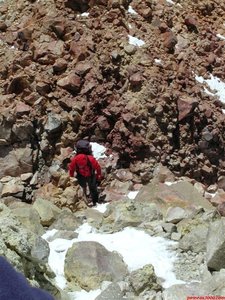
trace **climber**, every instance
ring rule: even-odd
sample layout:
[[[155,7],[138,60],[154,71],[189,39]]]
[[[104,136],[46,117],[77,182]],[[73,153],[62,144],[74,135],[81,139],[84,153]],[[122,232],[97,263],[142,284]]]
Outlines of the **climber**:
[[[82,187],[84,194],[86,198],[88,197],[87,190],[87,186],[88,186],[90,194],[92,201],[92,205],[95,206],[99,200],[99,195],[97,187],[101,180],[102,179],[101,168],[99,164],[92,154],[91,144],[86,140],[79,140],[76,144],[76,154],[71,160],[68,166],[69,170],[69,175],[72,177],[76,177],[80,186]]]
[[[54,298],[49,294],[43,290],[40,289],[35,287],[30,286],[28,282],[22,273],[17,272],[9,262],[2,256],[0,256],[0,297],[1,300],[54,300]]]

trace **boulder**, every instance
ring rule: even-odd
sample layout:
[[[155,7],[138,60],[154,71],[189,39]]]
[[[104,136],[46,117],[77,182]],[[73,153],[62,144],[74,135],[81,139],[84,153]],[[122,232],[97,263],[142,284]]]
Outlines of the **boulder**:
[[[51,202],[47,200],[41,198],[37,198],[34,203],[33,206],[33,207],[37,212],[40,218],[41,224],[44,226],[49,226],[56,220],[58,216],[61,212],[61,209],[60,209]]]
[[[168,185],[161,183],[157,184],[153,182],[148,184],[142,188],[136,196],[135,200],[141,202],[154,202],[161,210],[164,215],[169,207],[176,207],[196,209],[202,208],[205,210],[212,210],[213,206],[204,198],[192,184],[186,181],[182,181],[180,182],[176,182],[172,185]]]
[[[28,146],[24,148],[20,148],[13,150],[9,151],[7,155],[3,157],[0,157],[0,178],[8,175],[13,177],[18,176],[19,176],[24,173],[28,173],[33,172],[33,150]]]
[[[144,291],[153,291],[151,290],[159,291],[162,289],[160,285],[157,281],[157,278],[154,271],[154,267],[151,265],[146,265],[142,268],[131,272],[128,279],[131,286],[134,291],[135,295],[139,295]]]
[[[183,219],[188,218],[192,214],[194,213],[190,210],[184,209],[180,207],[169,207],[166,213],[165,217],[165,221],[171,223],[175,224],[182,220]]]
[[[111,283],[100,295],[95,298],[95,300],[116,300],[127,299],[125,298],[124,297],[124,293],[121,289],[119,285],[120,284],[115,283]]]
[[[219,270],[225,268],[225,258],[224,254],[225,250],[225,219],[223,216],[221,219],[211,224],[210,223],[208,235],[207,237],[206,262],[209,269],[218,271]]]
[[[20,202],[13,202],[9,207],[12,211],[13,213],[23,225],[26,228],[30,230],[35,233],[35,234],[40,235],[44,234],[44,229],[42,225],[41,224],[41,220],[39,215],[37,211],[34,207],[29,204],[24,203]]]
[[[129,226],[135,227],[141,224],[145,225],[145,224],[155,220],[162,220],[162,215],[160,211],[154,203],[139,202],[135,200],[128,200],[126,201],[118,201],[110,203],[107,207],[107,211],[104,213],[101,228],[105,228],[107,230],[117,231]]]
[[[67,210],[62,210],[61,213],[57,213],[57,217],[54,222],[53,221],[49,229],[65,230],[69,231],[73,231],[77,229],[81,224],[81,222],[71,211]]]
[[[65,275],[71,286],[75,285],[79,285],[83,289],[89,291],[92,289],[96,289],[100,287],[103,281],[119,281],[124,279],[128,272],[127,267],[120,255],[116,252],[110,252],[104,247],[100,244],[96,242],[78,242],[73,244],[72,248],[69,248],[66,254],[64,271]]]
[[[206,247],[208,230],[208,226],[206,225],[199,225],[188,233],[183,236],[182,238],[179,242],[179,248],[185,251],[191,251],[195,253],[205,252],[206,251]]]

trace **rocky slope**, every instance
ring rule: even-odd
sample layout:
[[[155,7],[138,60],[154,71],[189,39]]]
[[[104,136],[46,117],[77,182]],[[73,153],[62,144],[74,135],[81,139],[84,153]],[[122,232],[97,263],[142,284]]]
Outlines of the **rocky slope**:
[[[23,176],[14,194],[28,201],[34,199],[33,190],[53,180],[52,169],[62,172],[66,169],[67,159],[75,141],[80,137],[88,137],[107,146],[109,153],[114,152],[118,156],[112,168],[128,168],[135,176],[135,182],[147,183],[151,179],[154,168],[160,162],[179,176],[184,174],[208,185],[222,180],[224,175],[224,116],[222,110],[224,105],[217,97],[205,92],[203,86],[196,79],[196,75],[209,78],[211,74],[224,80],[224,41],[221,37],[225,30],[224,23],[225,5],[219,1],[140,1],[116,0],[102,1],[98,0],[60,1],[15,1],[7,0],[1,3],[0,38],[1,47],[0,60],[0,98],[1,112],[0,135],[0,177],[8,176],[17,177]],[[129,36],[138,38],[145,42],[141,47],[129,44]]]
[[[60,299],[66,299],[66,295],[55,286],[47,264],[48,247],[40,237],[46,227],[51,226],[63,207],[71,209],[70,217],[61,216],[62,227],[70,220],[77,229],[80,220],[87,219],[102,231],[118,231],[127,226],[139,227],[154,235],[160,235],[179,242],[178,251],[181,259],[176,267],[179,278],[188,281],[194,279],[201,280],[198,284],[178,286],[163,290],[150,265],[134,274],[126,274],[126,268],[121,261],[97,245],[90,245],[95,253],[103,254],[116,261],[121,271],[121,277],[107,279],[121,282],[105,291],[99,299],[110,298],[116,289],[120,298],[137,299],[181,299],[181,295],[189,295],[197,290],[199,295],[214,293],[223,295],[224,263],[220,253],[224,252],[223,239],[224,225],[220,215],[225,215],[224,110],[223,97],[219,97],[203,80],[214,77],[224,81],[225,3],[215,0],[199,1],[107,0],[79,0],[55,1],[47,0],[25,1],[4,0],[0,6],[0,136],[1,252],[34,284],[45,288]],[[74,142],[81,137],[102,144],[107,148],[107,157],[100,160],[106,177],[102,185],[102,196],[109,202],[113,201],[107,213],[98,217],[88,210],[81,211],[85,206],[77,183],[68,179],[67,164],[72,153]],[[101,285],[101,273],[94,283],[88,278],[79,285],[88,289]],[[135,202],[129,203],[126,196],[128,192],[140,190]],[[188,182],[167,187],[167,181],[173,182],[179,178]],[[82,253],[83,246],[72,248],[71,253]],[[76,276],[68,267],[67,276],[70,281]],[[140,278],[145,278],[153,284],[142,286]],[[94,257],[93,263],[96,274],[100,271]],[[21,240],[16,238],[19,227],[22,233]],[[197,269],[199,263],[204,271],[200,274]],[[208,286],[213,282],[212,291]],[[8,235],[8,227],[13,229]],[[24,202],[34,203],[28,206]]]
[[[225,261],[224,256],[224,241],[225,222],[216,209],[205,199],[200,191],[187,180],[175,182],[171,185],[160,182],[156,175],[153,181],[142,188],[134,200],[127,198],[109,203],[105,212],[101,212],[91,208],[73,213],[67,209],[62,210],[44,199],[39,199],[32,205],[20,202],[16,202],[6,205],[1,204],[0,211],[0,252],[19,270],[25,274],[31,284],[42,287],[50,292],[57,299],[62,300],[77,299],[74,293],[82,290],[88,292],[97,289],[98,295],[89,294],[89,299],[147,300],[151,299],[164,300],[185,300],[192,295],[196,296],[209,295],[224,296],[225,287],[224,274]],[[176,258],[173,271],[168,268],[169,261],[166,261],[164,268],[159,267],[163,260],[160,255],[162,248],[162,239],[158,246],[158,268],[161,269],[161,277],[158,269],[152,265],[157,264],[150,256],[149,260],[153,262],[131,271],[122,255],[116,251],[111,251],[98,242],[89,240],[75,240],[82,233],[78,229],[83,224],[89,224],[98,234],[111,235],[122,232],[128,227],[139,232],[144,232],[143,238],[147,239],[148,235],[159,238],[166,238],[170,243],[167,247],[171,257]],[[54,260],[49,261],[50,249],[59,238],[60,243],[55,248]],[[56,252],[61,259],[65,253],[64,272],[56,264],[61,264],[56,257]],[[59,279],[62,275],[65,279],[65,284],[63,288]],[[136,255],[133,260],[143,262],[143,258]],[[145,242],[138,239],[139,247],[143,247]],[[150,243],[147,253],[152,253],[151,247],[156,247]],[[170,281],[169,285],[165,286],[165,278]],[[48,261],[53,269],[56,273],[49,268]],[[48,231],[47,235],[43,236],[44,231]],[[130,253],[135,253],[131,246]],[[134,239],[133,232],[129,238]],[[174,273],[177,279],[173,279]],[[84,299],[88,299],[84,293]]]

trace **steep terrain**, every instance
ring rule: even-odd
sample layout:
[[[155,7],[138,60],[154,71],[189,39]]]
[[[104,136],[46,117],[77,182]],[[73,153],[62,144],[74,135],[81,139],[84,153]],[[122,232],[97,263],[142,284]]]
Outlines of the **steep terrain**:
[[[33,197],[33,190],[53,180],[51,167],[63,173],[75,141],[80,137],[87,137],[106,146],[109,153],[118,153],[112,168],[128,168],[135,176],[135,182],[146,183],[151,179],[153,170],[158,163],[165,165],[177,175],[185,175],[209,185],[224,177],[224,125],[223,102],[199,82],[195,76],[202,76],[206,79],[212,75],[224,80],[224,29],[225,3],[216,0],[202,1],[152,1],[104,0],[52,1],[47,0],[29,1],[7,0],[1,3],[0,40],[1,45],[0,60],[0,103],[1,107],[0,134],[0,177],[9,176],[22,178],[22,189],[13,193],[29,202]],[[142,45],[132,45],[132,37],[138,38]]]

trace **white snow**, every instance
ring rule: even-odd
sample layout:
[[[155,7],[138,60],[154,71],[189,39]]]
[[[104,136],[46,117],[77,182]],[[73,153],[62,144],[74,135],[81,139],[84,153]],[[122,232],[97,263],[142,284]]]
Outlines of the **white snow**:
[[[160,59],[154,59],[155,63],[159,65],[162,65],[162,60]]]
[[[175,2],[171,0],[166,0],[166,2],[171,4],[175,4]]]
[[[173,250],[168,250],[169,247],[175,244],[175,242],[167,240],[161,237],[152,237],[143,231],[128,227],[121,231],[111,234],[97,232],[95,229],[86,223],[79,227],[76,231],[79,237],[72,240],[68,240],[59,238],[49,242],[49,237],[53,236],[56,232],[56,230],[51,230],[42,236],[48,241],[50,247],[49,264],[56,276],[55,280],[57,285],[63,290],[66,286],[66,280],[64,276],[64,261],[67,250],[71,247],[73,243],[80,241],[95,241],[101,243],[104,247],[110,251],[116,251],[121,254],[125,262],[128,266],[129,272],[140,268],[147,264],[151,264],[154,266],[156,275],[164,280],[163,285],[166,288],[174,284],[184,283],[183,281],[177,280],[173,271],[173,264],[176,259],[176,254]],[[100,289],[89,293],[84,291],[71,293],[73,299],[94,300],[97,294],[101,293]]]
[[[142,40],[137,38],[130,35],[128,35],[129,40],[129,44],[130,44],[141,47],[142,46],[146,43]]]
[[[83,17],[88,17],[89,15],[89,13],[87,12],[85,12],[80,15]]]
[[[137,15],[138,13],[133,9],[131,5],[128,7],[128,13]]]
[[[218,77],[216,77],[211,74],[210,75],[210,79],[205,79],[201,76],[197,76],[196,74],[195,78],[198,82],[202,83],[206,83],[213,92],[214,90],[214,95],[218,96],[221,101],[221,102],[225,103],[225,82],[221,81]],[[204,90],[208,92],[208,90],[206,89]],[[212,94],[211,91],[210,94]]]
[[[139,191],[130,191],[127,196],[128,196],[128,198],[132,199],[136,199],[135,198],[137,195]]]
[[[223,40],[225,40],[225,36],[224,36],[220,34],[215,35],[219,38]]]
[[[88,17],[89,15],[89,13],[87,12],[85,12],[83,13],[75,15],[78,17]]]
[[[93,155],[96,159],[102,158],[106,157],[105,153],[106,149],[105,147],[97,143],[93,142],[91,142],[92,149]]]
[[[102,203],[104,204],[99,204],[96,206],[92,208],[102,213],[104,213],[107,209],[108,203]]]

